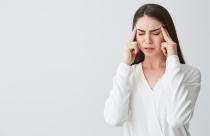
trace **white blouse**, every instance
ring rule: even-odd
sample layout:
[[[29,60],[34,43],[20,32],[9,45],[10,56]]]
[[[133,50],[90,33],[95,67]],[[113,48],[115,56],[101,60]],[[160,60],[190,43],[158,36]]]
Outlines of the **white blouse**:
[[[124,136],[190,136],[189,127],[189,122],[192,118],[196,101],[200,91],[201,81],[201,73],[199,69],[186,64],[180,64],[179,59],[177,55],[168,55],[166,62],[166,68],[165,72],[155,85],[153,89],[151,89],[145,77],[142,67],[142,63],[136,64],[131,66],[127,64],[121,62],[118,67],[116,74],[112,79],[113,85],[108,97],[105,103],[104,110],[104,118],[106,122],[111,125],[118,126],[123,126],[124,132]]]

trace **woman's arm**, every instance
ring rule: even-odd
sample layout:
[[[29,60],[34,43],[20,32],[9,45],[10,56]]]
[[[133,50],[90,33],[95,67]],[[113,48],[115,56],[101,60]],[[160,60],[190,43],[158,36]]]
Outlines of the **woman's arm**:
[[[166,64],[166,78],[165,82],[169,87],[169,94],[167,102],[167,120],[170,125],[174,128],[176,128],[184,125],[190,121],[193,115],[193,113],[196,101],[200,91],[201,79],[201,75],[200,70],[196,68],[190,69],[188,74],[184,73],[181,68],[181,63],[180,65],[179,59],[177,55],[170,55],[167,57]],[[184,78],[189,79],[186,81],[184,81]]]
[[[118,126],[122,126],[125,121],[126,121],[128,117],[129,107],[129,98],[131,90],[130,77],[132,70],[132,66],[129,65],[125,63],[121,62],[118,67],[116,75],[113,78],[113,85],[109,95],[105,103],[104,112],[104,118],[107,123],[113,125]]]

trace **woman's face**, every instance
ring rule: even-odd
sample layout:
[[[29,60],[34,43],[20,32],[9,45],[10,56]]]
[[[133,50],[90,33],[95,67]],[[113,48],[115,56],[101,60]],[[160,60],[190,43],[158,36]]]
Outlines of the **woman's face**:
[[[138,45],[138,46],[142,52],[143,52],[145,56],[155,56],[163,54],[162,50],[161,49],[161,43],[164,42],[163,36],[161,30],[161,23],[157,20],[151,17],[144,15],[144,16],[138,19],[136,24],[137,32],[136,38]]]

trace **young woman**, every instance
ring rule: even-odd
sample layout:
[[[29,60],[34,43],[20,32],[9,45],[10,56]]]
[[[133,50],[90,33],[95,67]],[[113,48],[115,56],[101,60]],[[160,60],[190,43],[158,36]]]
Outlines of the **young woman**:
[[[116,74],[113,78],[113,86],[105,103],[104,112],[104,118],[107,123],[112,125],[124,127],[124,136],[190,136],[189,127],[189,122],[192,118],[196,101],[200,91],[201,79],[201,74],[198,68],[185,64],[180,47],[173,21],[167,10],[162,6],[155,4],[145,4],[136,11],[133,20],[133,30],[128,42],[124,45],[122,59],[119,65]]]

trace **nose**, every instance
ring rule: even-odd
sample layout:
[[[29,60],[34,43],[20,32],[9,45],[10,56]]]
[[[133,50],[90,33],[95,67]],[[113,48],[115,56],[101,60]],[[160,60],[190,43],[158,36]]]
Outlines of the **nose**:
[[[151,44],[152,42],[151,35],[150,34],[146,34],[144,38],[145,45],[146,44]]]

